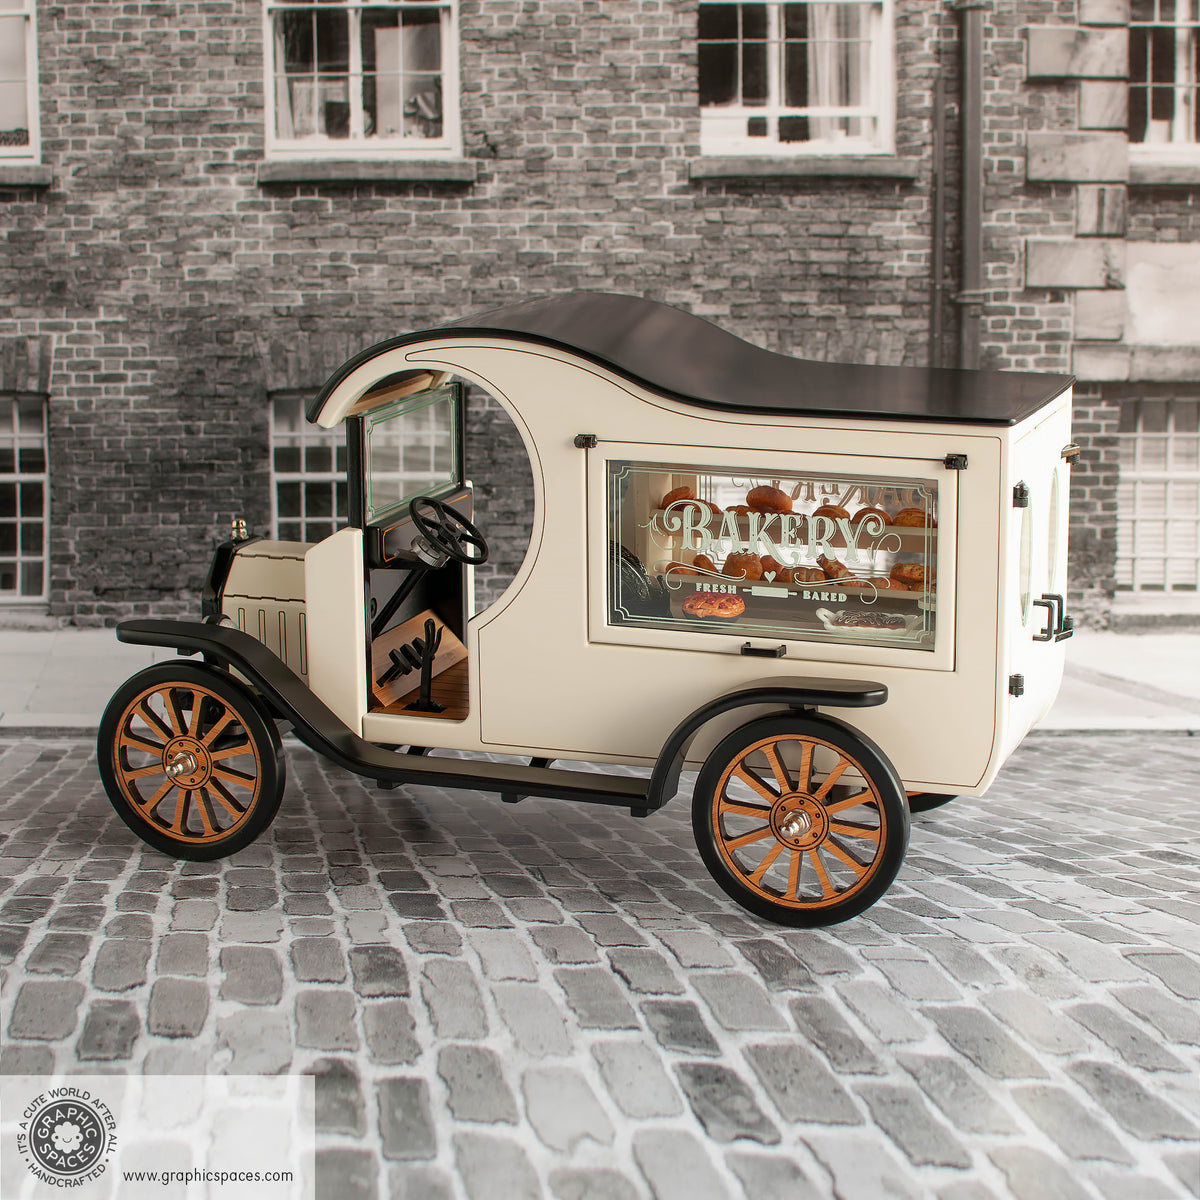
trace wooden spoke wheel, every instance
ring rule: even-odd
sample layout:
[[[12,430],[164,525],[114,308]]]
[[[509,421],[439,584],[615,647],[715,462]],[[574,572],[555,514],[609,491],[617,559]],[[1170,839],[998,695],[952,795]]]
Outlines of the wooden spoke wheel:
[[[701,856],[716,881],[729,896],[751,912],[780,924],[811,927],[836,923],[860,913],[886,892],[901,866],[908,839],[909,817],[903,786],[888,760],[871,741],[834,718],[793,715],[758,720],[733,732],[717,745],[699,773],[693,801],[693,826]]]
[[[919,792],[909,792],[907,795],[910,812],[915,813],[921,813],[939,808],[957,797],[953,795],[947,795],[935,793]]]
[[[104,787],[118,815],[146,843],[173,857],[207,861],[233,853],[249,844],[267,828],[278,810],[284,787],[285,767],[277,730],[247,689],[223,671],[182,661],[152,666],[129,679],[113,696],[100,722],[97,757]]]

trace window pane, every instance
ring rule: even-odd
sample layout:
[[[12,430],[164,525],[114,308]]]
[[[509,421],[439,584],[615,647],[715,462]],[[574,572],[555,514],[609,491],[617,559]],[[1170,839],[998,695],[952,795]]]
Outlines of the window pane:
[[[19,452],[20,472],[28,474],[39,474],[45,472],[45,454],[43,448],[39,447],[22,447]],[[0,465],[3,460],[0,454]],[[11,450],[9,454],[11,459]]]
[[[736,48],[735,44],[700,44],[699,49],[699,97],[701,106],[732,104],[736,101],[737,71]]]
[[[16,591],[17,575],[15,563],[9,562],[0,562],[0,592],[8,592],[12,593]]]
[[[809,20],[808,4],[786,4],[784,8],[784,34],[787,39],[803,39],[808,36]]]
[[[424,9],[404,10],[403,66],[405,71],[441,72],[441,37],[440,16],[437,9]]]
[[[342,13],[320,12],[315,15],[316,63],[318,72],[325,74],[344,74],[349,72],[349,35],[348,16]]]
[[[25,16],[0,16],[0,80],[8,81],[25,79],[26,25]]]
[[[43,511],[43,485],[40,483],[21,484],[20,489],[21,516],[30,517],[41,516]]]
[[[742,18],[742,38],[746,40],[753,39],[765,39],[767,35],[767,6],[763,4],[746,4],[741,6]]]
[[[45,430],[45,406],[43,402],[35,400],[22,400],[17,403],[18,421],[18,431],[23,434],[42,434]]]
[[[301,500],[300,485],[296,483],[281,483],[277,490],[277,501],[279,518],[295,517],[301,515],[300,504]]]
[[[305,451],[305,470],[312,472],[329,472],[332,468],[332,448],[327,445],[308,445]]]
[[[767,47],[765,43],[757,42],[742,45],[742,102],[747,105],[758,105],[765,104],[767,100]]]
[[[0,554],[14,556],[17,551],[17,526],[15,522],[8,521],[0,523]]]
[[[21,526],[21,552],[25,555],[41,555],[43,546],[43,531],[40,523],[23,522]]]
[[[328,517],[332,515],[332,503],[333,485],[329,483],[309,484],[305,485],[305,495],[306,517]]]
[[[738,19],[737,6],[733,4],[724,4],[708,5],[700,6],[698,26],[700,40],[713,39],[736,39],[738,34]]]
[[[22,82],[0,82],[0,145],[27,145],[29,141],[26,84]]]
[[[40,597],[43,592],[43,564],[40,560],[33,562],[22,562],[21,567],[21,586],[20,593],[22,597]]]
[[[299,472],[301,468],[301,451],[299,447],[277,446],[274,451],[274,467],[277,472],[285,472],[292,473]]]
[[[442,136],[442,105],[441,80],[439,76],[414,75],[405,77],[403,110],[405,121],[404,131],[406,135],[427,138],[434,138]]]
[[[779,130],[779,140],[784,143],[807,141],[810,137],[810,126],[808,117],[781,117],[778,122]]]
[[[287,73],[311,74],[315,67],[313,16],[308,13],[285,12],[275,15],[275,49],[277,66],[281,61]]]
[[[17,488],[15,484],[7,483],[0,483],[0,518],[11,518],[16,516],[17,510]]]
[[[291,522],[283,522],[281,521],[278,526],[278,536],[280,540],[291,541],[303,541],[300,523]]]
[[[15,452],[11,446],[0,446],[0,474],[13,473],[15,469]],[[4,430],[0,426],[0,437],[4,436]]]
[[[786,43],[784,50],[784,103],[790,107],[800,108],[808,106],[808,66],[809,52],[807,43]]]

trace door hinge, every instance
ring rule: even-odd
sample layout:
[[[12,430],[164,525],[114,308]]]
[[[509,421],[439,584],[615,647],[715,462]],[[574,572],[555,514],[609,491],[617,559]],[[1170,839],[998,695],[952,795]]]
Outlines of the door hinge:
[[[1014,508],[1025,508],[1029,507],[1030,501],[1030,490],[1027,484],[1023,481],[1016,483],[1013,489],[1012,500],[1012,504]]]
[[[598,437],[594,434],[586,433],[576,435],[573,440],[575,448],[586,449],[596,448],[598,441]]]
[[[1019,697],[1023,695],[1025,689],[1024,678],[1023,674],[1014,674],[1009,676],[1009,684],[1008,688],[1009,694],[1015,697]]]
[[[943,460],[944,469],[960,471],[967,469],[968,463],[968,458],[966,454],[955,454],[951,453],[946,455]]]

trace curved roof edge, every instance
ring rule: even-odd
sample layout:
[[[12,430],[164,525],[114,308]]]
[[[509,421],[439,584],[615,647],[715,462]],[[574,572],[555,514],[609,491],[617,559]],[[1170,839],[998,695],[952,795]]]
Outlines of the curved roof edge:
[[[331,392],[349,373],[381,352],[417,342],[472,336],[505,338],[556,347],[603,366],[655,392],[684,403],[717,410],[862,419],[904,420],[1009,426],[1022,422],[1062,394],[1074,381],[1072,376],[1001,371],[828,363],[789,357],[757,347],[697,316],[656,301],[609,293],[574,291],[492,309],[447,324],[390,339],[364,350],[341,367],[307,408],[309,420],[314,420]]]

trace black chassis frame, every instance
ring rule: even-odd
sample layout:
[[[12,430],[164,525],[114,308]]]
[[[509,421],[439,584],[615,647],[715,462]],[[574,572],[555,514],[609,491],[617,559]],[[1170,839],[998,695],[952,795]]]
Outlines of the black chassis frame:
[[[627,807],[633,816],[645,817],[674,798],[688,749],[699,730],[712,719],[736,709],[763,706],[782,711],[812,711],[818,707],[859,708],[879,705],[887,701],[887,686],[872,681],[802,678],[750,684],[709,701],[686,717],[668,737],[648,778],[559,769],[546,765],[547,759],[535,759],[528,765],[428,756],[421,747],[399,752],[365,741],[342,722],[281,659],[250,635],[234,627],[215,622],[138,619],[119,623],[116,638],[125,643],[174,648],[183,657],[200,653],[207,663],[234,669],[252,685],[273,717],[289,723],[297,737],[312,749],[354,773],[390,788],[403,783],[443,786],[497,793],[508,803],[533,795]]]

